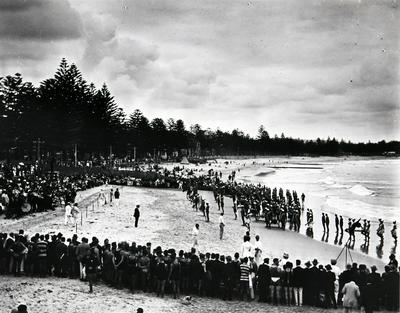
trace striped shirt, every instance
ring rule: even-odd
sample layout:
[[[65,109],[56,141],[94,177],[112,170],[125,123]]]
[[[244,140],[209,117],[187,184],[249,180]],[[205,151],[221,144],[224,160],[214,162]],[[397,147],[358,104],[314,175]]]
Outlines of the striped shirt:
[[[45,241],[40,241],[36,243],[37,251],[37,256],[40,257],[47,257],[47,251],[48,243]]]
[[[249,279],[250,268],[249,267],[247,264],[240,264],[240,281],[248,281]]]

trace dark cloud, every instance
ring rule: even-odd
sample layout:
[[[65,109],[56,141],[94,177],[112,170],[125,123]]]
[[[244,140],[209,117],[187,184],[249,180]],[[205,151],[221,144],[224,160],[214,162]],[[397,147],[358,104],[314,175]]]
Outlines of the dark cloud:
[[[30,40],[49,40],[72,39],[79,38],[82,34],[82,24],[80,16],[76,10],[72,8],[67,0],[52,1],[50,0],[42,0],[22,1],[6,0],[0,2],[0,38]]]
[[[0,2],[0,10],[5,11],[21,11],[26,10],[32,7],[39,6],[40,8],[41,4],[42,3],[38,0],[28,0],[30,1],[22,0],[4,0]]]
[[[269,132],[308,138],[334,136],[338,138],[363,139],[397,138],[395,122],[399,115],[399,37],[400,19],[396,0],[274,0],[252,1],[210,0],[188,1],[164,0],[139,1],[133,0],[68,0],[53,1],[48,0],[14,1],[0,1],[0,64],[6,71],[28,73],[35,82],[52,75],[62,56],[79,65],[88,81],[94,81],[98,86],[104,82],[108,84],[119,105],[129,113],[138,107],[150,118],[161,117],[183,118],[188,124],[198,122],[205,128],[210,127],[228,130],[237,127],[256,135],[258,125],[265,124]]]

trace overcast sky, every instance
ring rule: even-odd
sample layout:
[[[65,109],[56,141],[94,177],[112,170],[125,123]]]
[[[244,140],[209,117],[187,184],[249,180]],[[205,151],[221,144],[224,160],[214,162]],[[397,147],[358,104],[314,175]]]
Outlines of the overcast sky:
[[[85,0],[0,0],[0,76],[21,72],[25,79],[36,84],[53,75],[62,57],[78,65],[86,79],[99,87],[106,81],[118,104],[129,114],[138,107],[150,119],[155,117],[183,119],[188,126],[197,122],[205,128],[228,130],[239,128],[251,135],[256,135],[258,126],[263,124],[271,135],[284,133],[288,136],[306,138],[329,137],[357,141],[399,139],[399,101],[400,85],[399,38],[400,20],[398,0],[268,0],[260,1],[218,0],[174,0]]]

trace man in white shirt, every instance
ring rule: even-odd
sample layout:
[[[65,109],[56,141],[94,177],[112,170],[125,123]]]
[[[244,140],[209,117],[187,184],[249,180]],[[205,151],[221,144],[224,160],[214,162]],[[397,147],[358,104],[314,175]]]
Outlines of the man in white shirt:
[[[78,216],[80,212],[79,207],[78,209],[78,204],[76,203],[75,202],[72,208],[71,213],[73,219],[74,225],[77,223]]]
[[[262,260],[261,255],[262,257],[263,246],[262,241],[261,243],[259,235],[257,235],[255,236],[255,240],[256,240],[254,245],[255,253],[255,260],[258,266],[260,264]]]
[[[336,276],[335,285],[335,295],[337,300],[337,296],[339,289],[339,276],[341,273],[341,272],[340,268],[336,265],[337,263],[336,259],[331,259],[331,265],[332,271],[335,275]]]
[[[220,236],[220,240],[224,239],[223,238],[224,229],[225,225],[223,216],[224,214],[225,213],[221,213],[219,219],[219,225],[220,233],[219,231]]]
[[[241,248],[241,252],[242,258],[246,258],[245,257],[249,258],[250,256],[254,256],[253,251],[253,246],[250,242],[250,237],[246,235],[245,237],[244,235],[244,241]]]
[[[72,215],[72,208],[69,202],[68,201],[65,207],[65,225],[66,225],[71,221]]]

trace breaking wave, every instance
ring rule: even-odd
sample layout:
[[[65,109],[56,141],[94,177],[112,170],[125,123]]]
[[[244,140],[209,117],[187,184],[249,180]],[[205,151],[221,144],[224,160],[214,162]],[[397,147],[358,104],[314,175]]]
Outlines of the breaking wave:
[[[371,195],[374,193],[371,190],[359,184],[357,184],[355,185],[348,190],[354,194],[361,196],[366,196]]]

